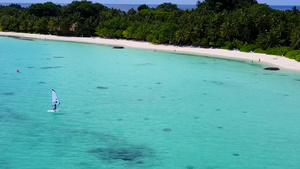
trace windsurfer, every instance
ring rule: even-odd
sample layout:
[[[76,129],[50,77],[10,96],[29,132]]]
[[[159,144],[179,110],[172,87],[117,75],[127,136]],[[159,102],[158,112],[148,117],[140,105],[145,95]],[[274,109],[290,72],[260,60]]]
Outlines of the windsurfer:
[[[56,101],[55,104],[53,106],[53,110],[56,110],[57,106],[56,104],[58,103]]]

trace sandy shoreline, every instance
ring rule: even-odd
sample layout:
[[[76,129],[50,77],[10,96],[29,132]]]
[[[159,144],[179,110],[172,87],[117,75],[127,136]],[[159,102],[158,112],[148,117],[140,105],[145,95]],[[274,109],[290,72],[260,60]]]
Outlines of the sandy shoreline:
[[[159,45],[153,44],[146,42],[141,42],[128,40],[124,40],[106,39],[97,37],[93,38],[89,37],[71,37],[50,35],[34,34],[23,33],[7,32],[0,32],[0,36],[10,36],[30,38],[39,39],[43,39],[65,41],[80,42],[89,43],[102,44],[127,47],[136,48],[167,51],[174,52],[174,51],[182,53],[186,53],[203,55],[229,58],[242,59],[257,62],[260,60],[260,62],[270,64],[270,66],[275,66],[284,69],[292,70],[296,71],[300,71],[300,62],[280,56],[252,53],[246,53],[237,51],[233,51],[220,49],[209,49],[189,47],[181,47],[169,45]]]

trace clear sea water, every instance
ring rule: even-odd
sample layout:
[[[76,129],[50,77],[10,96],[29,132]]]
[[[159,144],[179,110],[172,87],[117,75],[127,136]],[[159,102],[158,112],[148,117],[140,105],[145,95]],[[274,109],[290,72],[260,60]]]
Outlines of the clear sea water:
[[[266,65],[251,62],[185,54],[127,48],[123,49],[112,49],[113,46],[42,40],[30,40],[5,37],[0,37],[0,169],[55,169],[59,168],[70,169],[124,169],[128,168],[145,169],[291,169],[299,169],[300,139],[300,73],[282,70],[274,72],[262,70]],[[58,112],[52,113],[47,112],[51,107],[51,89],[55,89],[61,104]]]

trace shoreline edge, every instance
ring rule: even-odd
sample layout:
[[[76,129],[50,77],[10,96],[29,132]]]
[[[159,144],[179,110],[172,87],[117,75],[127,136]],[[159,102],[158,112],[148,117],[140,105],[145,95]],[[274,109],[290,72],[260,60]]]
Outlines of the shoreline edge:
[[[119,46],[135,48],[166,51],[171,52],[175,52],[192,54],[210,56],[214,57],[227,58],[246,60],[264,63],[276,66],[282,69],[291,70],[300,72],[300,63],[295,60],[287,58],[283,56],[279,56],[271,55],[256,53],[249,53],[241,52],[237,50],[228,50],[220,49],[200,48],[188,46],[181,47],[172,45],[154,44],[147,42],[129,40],[121,39],[108,39],[97,37],[86,37],[58,36],[54,35],[34,34],[27,33],[5,32],[0,32],[0,36],[28,38],[46,40],[67,41],[72,42],[76,42],[97,44],[108,45]]]

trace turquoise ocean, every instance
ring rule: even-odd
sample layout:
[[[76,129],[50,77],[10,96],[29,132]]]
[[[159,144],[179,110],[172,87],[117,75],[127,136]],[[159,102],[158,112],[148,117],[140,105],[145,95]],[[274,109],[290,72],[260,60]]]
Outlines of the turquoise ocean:
[[[0,37],[0,169],[55,169],[59,168],[70,169],[123,169],[127,168],[142,169],[299,169],[300,139],[300,72],[283,70],[273,72],[263,70],[266,65],[249,61],[226,59],[195,55],[129,48],[117,49],[107,45]],[[58,112],[52,113],[47,112],[51,107],[51,89],[55,89],[61,104]]]

